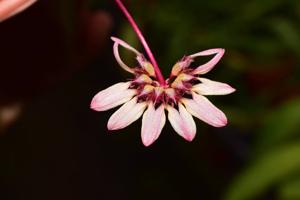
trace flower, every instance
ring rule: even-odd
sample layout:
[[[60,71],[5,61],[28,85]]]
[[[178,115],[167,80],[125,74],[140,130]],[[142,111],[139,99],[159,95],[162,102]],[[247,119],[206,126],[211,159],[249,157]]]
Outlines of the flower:
[[[224,127],[227,123],[227,119],[224,113],[212,104],[204,95],[224,95],[232,93],[236,90],[227,84],[214,81],[200,77],[211,70],[219,61],[224,53],[224,49],[211,49],[187,56],[185,56],[173,66],[170,76],[163,84],[159,82],[153,66],[144,56],[144,55],[125,42],[112,36],[114,43],[113,49],[116,60],[123,69],[134,75],[134,77],[131,81],[118,83],[96,94],[91,103],[91,108],[97,111],[105,111],[118,106],[122,105],[109,119],[107,126],[108,130],[117,130],[126,127],[138,119],[142,116],[141,138],[144,145],[149,146],[158,138],[165,124],[166,120],[165,110],[167,111],[168,119],[171,125],[179,135],[188,141],[192,141],[196,133],[196,127],[193,116],[215,127]],[[131,51],[135,54],[139,66],[134,68],[127,66],[122,60],[119,53],[119,45]],[[190,66],[193,61],[196,57],[214,55],[212,59],[206,63],[195,68]]]
[[[35,2],[38,0],[0,0],[0,22],[1,22],[15,15],[24,10],[30,6]]]

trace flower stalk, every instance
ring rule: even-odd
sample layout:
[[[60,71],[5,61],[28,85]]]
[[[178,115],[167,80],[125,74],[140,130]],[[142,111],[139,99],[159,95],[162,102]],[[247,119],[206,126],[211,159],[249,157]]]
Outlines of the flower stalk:
[[[121,0],[115,0],[116,3],[124,14],[128,20],[133,29],[137,35],[144,48],[155,71],[156,76],[161,86],[165,86],[166,84],[166,82],[164,78],[152,52],[143,35],[133,18],[122,2]]]

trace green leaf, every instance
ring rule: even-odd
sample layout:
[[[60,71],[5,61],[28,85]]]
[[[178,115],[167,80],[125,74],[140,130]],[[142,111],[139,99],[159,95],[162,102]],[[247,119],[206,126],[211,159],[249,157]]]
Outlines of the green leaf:
[[[300,198],[300,177],[299,179],[288,182],[283,185],[279,190],[279,195],[280,199],[289,200],[299,200]]]
[[[266,0],[262,1],[258,0],[252,0],[254,1],[249,1],[244,5],[244,9],[241,9],[242,14],[242,18],[249,20],[256,20],[261,17],[265,14],[281,6],[285,3],[285,0]]]
[[[257,141],[257,147],[258,151],[264,150],[266,147],[277,145],[284,142],[298,134],[299,134],[300,122],[300,99],[296,99],[286,103],[278,108],[270,112],[264,121],[263,126],[259,131]]]
[[[289,20],[279,18],[277,19],[272,21],[271,26],[271,27],[278,36],[278,39],[282,40],[283,43],[289,48],[296,53],[296,55],[300,56],[300,45],[299,47],[300,39],[300,32],[298,28],[298,24],[293,22]]]
[[[300,142],[284,146],[263,156],[259,159],[251,163],[254,163],[239,175],[229,188],[226,195],[225,200],[242,200],[255,199],[261,194],[265,191],[271,186],[277,183],[288,176],[300,170]]]

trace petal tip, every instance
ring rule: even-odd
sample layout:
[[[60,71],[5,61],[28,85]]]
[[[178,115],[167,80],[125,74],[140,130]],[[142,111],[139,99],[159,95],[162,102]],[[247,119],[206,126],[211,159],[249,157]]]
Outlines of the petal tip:
[[[237,90],[231,86],[227,84],[226,85],[226,92],[223,93],[226,94],[224,95],[233,93]]]
[[[186,136],[184,139],[189,142],[192,142],[193,141],[195,137],[193,136],[194,137]]]
[[[225,52],[225,50],[226,49],[222,48],[217,49],[220,51],[217,53],[219,55],[219,59],[220,59],[224,56]]]
[[[146,147],[148,147],[152,144],[153,144],[154,141],[149,140],[147,141],[142,140],[143,145]]]
[[[107,129],[111,131],[116,130],[118,129],[116,125],[114,124],[108,123],[107,125]]]
[[[236,89],[230,86],[229,86],[231,90],[230,93],[232,93],[236,91]]]
[[[95,99],[93,99],[90,104],[90,109],[97,111],[101,111],[99,109],[99,106]]]
[[[112,118],[110,118],[107,123],[107,129],[111,131],[116,130],[118,129],[116,125],[116,123],[115,123],[110,119]]]
[[[220,128],[225,126],[229,123],[228,122],[227,118],[221,120],[220,121],[216,126],[216,127],[220,127]]]
[[[218,48],[217,50],[217,54],[221,57],[219,58],[223,57],[224,53],[225,53],[225,49],[223,48]]]
[[[115,42],[119,41],[117,40],[119,39],[113,36],[111,36],[110,39]]]
[[[95,111],[102,112],[100,111],[105,111],[105,109],[102,103],[101,105],[100,102],[95,98],[93,98],[90,104],[90,109],[94,110]]]

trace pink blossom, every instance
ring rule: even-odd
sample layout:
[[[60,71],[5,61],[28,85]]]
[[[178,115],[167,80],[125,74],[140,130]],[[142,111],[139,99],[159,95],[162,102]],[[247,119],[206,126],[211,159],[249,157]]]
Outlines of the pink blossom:
[[[167,110],[169,122],[177,133],[182,137],[188,141],[192,141],[196,133],[196,127],[193,116],[215,127],[224,127],[227,123],[227,119],[224,113],[212,104],[204,95],[224,95],[232,93],[236,90],[227,84],[214,81],[200,77],[208,72],[217,64],[224,54],[224,49],[217,48],[203,51],[184,57],[173,66],[170,76],[166,81],[162,74],[153,54],[139,28],[126,8],[120,0],[114,0],[125,15],[142,44],[150,60],[149,62],[144,55],[125,42],[115,37],[110,38],[114,41],[113,51],[116,60],[121,67],[128,72],[135,76],[131,81],[118,83],[102,91],[95,95],[91,103],[91,108],[97,111],[104,111],[122,105],[110,118],[107,125],[108,130],[116,130],[124,128],[134,122],[142,116],[141,138],[144,145],[149,146],[158,138],[165,124],[166,120],[165,110]],[[139,66],[134,68],[127,66],[120,57],[119,50],[120,45],[135,54]],[[212,59],[206,63],[195,68],[190,66],[196,57],[203,56],[210,56],[214,55]]]
[[[0,22],[1,22],[15,15],[24,10],[30,6],[35,2],[38,0],[0,0]]]
[[[232,93],[236,90],[227,84],[214,81],[200,77],[211,70],[219,61],[224,53],[224,49],[219,48],[202,51],[198,53],[183,57],[182,59],[173,66],[170,76],[163,84],[159,82],[153,66],[145,57],[144,55],[125,42],[117,38],[113,37],[114,45],[113,49],[116,60],[121,67],[128,72],[133,74],[134,78],[131,81],[118,83],[96,94],[91,103],[91,108],[97,111],[104,111],[122,105],[110,118],[107,125],[109,130],[116,130],[124,128],[134,122],[142,116],[141,138],[144,145],[149,146],[158,138],[166,122],[166,109],[168,119],[175,131],[182,137],[188,141],[192,141],[196,133],[196,127],[193,116],[215,127],[224,127],[227,123],[227,119],[224,113],[212,104],[204,95],[224,95]],[[119,52],[119,45],[134,53],[139,64],[138,67],[132,68],[125,64],[121,58]],[[197,67],[191,67],[191,64],[197,56],[209,56],[214,55],[212,59],[206,63]]]

